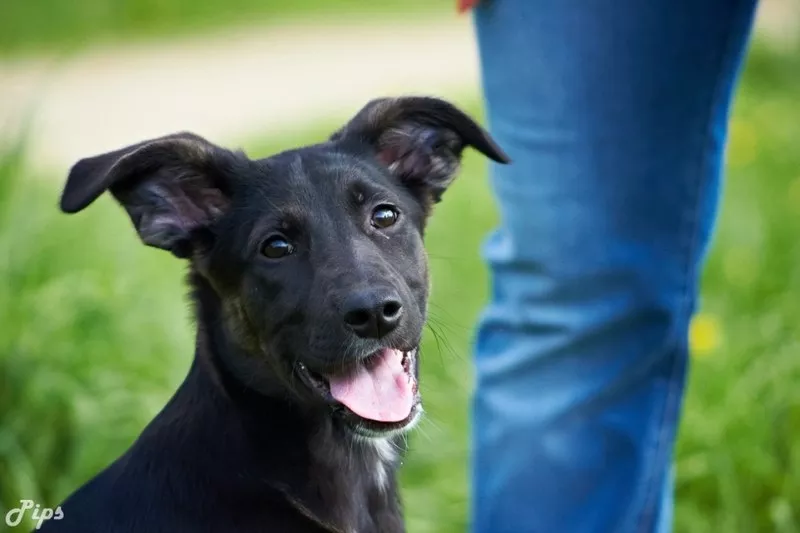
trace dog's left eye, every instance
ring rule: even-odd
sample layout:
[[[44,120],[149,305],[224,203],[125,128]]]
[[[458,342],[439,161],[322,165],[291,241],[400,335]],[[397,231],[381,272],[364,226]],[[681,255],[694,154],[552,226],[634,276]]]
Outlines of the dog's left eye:
[[[262,247],[262,254],[271,259],[278,259],[289,255],[294,252],[294,246],[289,243],[286,239],[280,236],[274,236],[265,241]]]
[[[376,208],[372,213],[371,222],[374,227],[381,228],[386,228],[395,224],[399,217],[399,213],[393,206],[383,205]]]

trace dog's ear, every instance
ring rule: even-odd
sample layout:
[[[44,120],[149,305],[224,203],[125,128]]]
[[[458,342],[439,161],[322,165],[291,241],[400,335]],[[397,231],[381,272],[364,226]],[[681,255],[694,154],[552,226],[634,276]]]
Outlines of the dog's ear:
[[[67,213],[75,213],[85,208],[107,189],[127,211],[141,239],[145,244],[170,251],[178,257],[188,257],[192,251],[192,238],[200,230],[206,227],[224,212],[229,202],[229,192],[220,169],[220,160],[230,153],[191,133],[180,133],[147,141],[108,153],[80,160],[71,168],[60,202],[61,209]]]
[[[425,97],[380,98],[370,102],[341,129],[332,136],[331,140],[344,142],[351,141],[366,143],[374,153],[380,163],[407,186],[416,192],[425,194],[430,201],[437,202],[454,178],[459,168],[463,148],[471,146],[496,162],[509,163],[510,159],[483,128],[463,112],[450,103],[436,98]]]

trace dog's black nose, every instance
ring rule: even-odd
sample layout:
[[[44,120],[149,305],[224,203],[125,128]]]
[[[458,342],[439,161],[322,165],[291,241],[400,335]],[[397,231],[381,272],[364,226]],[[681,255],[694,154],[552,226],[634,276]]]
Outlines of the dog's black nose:
[[[381,338],[395,329],[400,322],[402,314],[402,305],[398,296],[394,292],[369,290],[351,293],[343,305],[345,325],[362,338]]]

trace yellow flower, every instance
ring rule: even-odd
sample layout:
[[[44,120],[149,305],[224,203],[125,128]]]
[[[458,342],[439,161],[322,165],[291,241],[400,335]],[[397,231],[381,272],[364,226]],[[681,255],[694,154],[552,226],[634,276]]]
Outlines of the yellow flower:
[[[715,316],[705,313],[698,313],[691,321],[689,333],[689,340],[690,352],[693,356],[700,357],[709,355],[717,349],[722,344],[722,334],[721,325]]]
[[[733,118],[729,124],[728,137],[728,141],[726,149],[726,159],[728,164],[733,167],[742,167],[752,162],[755,158],[758,147],[758,140],[753,125],[745,120],[738,118]]]

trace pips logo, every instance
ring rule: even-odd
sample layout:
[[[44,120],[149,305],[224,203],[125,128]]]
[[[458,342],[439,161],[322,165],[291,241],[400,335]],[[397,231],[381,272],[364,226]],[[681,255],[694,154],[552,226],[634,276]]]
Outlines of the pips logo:
[[[33,509],[31,517],[36,523],[35,530],[40,529],[44,521],[52,519],[55,520],[61,520],[64,515],[60,505],[56,509],[46,508],[42,508],[32,500],[20,500],[20,506],[12,509],[6,513],[5,520],[6,524],[10,527],[15,527],[19,525],[24,518],[27,511]]]

